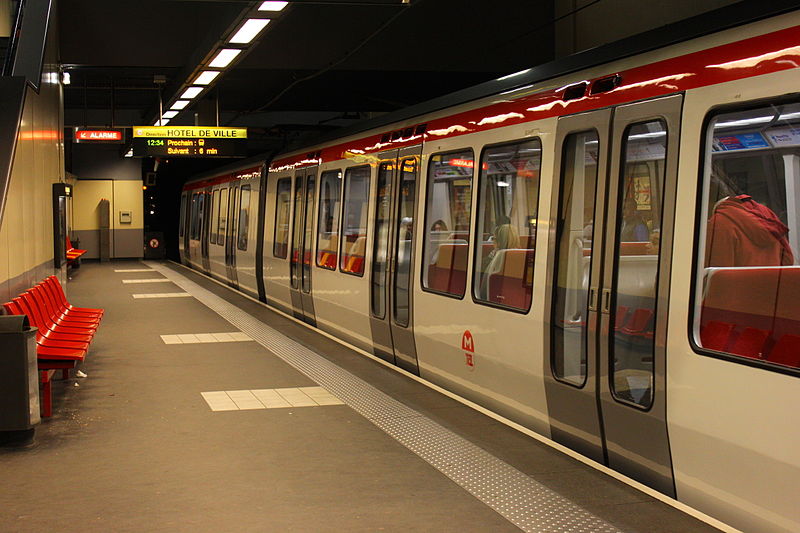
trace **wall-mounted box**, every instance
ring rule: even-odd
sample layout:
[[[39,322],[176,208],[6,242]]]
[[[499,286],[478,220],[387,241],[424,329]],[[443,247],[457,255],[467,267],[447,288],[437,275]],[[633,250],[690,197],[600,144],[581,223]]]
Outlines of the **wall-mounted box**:
[[[130,211],[120,211],[119,214],[119,220],[120,224],[131,224],[132,222],[132,212]]]

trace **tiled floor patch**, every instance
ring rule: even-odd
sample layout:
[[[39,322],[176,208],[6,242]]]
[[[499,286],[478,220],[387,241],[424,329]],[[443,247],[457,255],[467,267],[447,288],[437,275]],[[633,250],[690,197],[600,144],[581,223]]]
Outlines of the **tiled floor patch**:
[[[154,279],[134,279],[122,280],[122,284],[128,284],[149,283],[170,282],[170,280],[165,278],[156,278]]]
[[[201,392],[201,394],[206,401],[212,411],[224,411],[262,409],[340,405],[345,404],[322,387],[302,387],[298,388],[265,389],[251,390]]]
[[[177,292],[173,293],[161,293],[139,294],[134,294],[131,296],[135,299],[160,298],[168,298],[187,297],[191,297],[190,293],[182,292]]]
[[[237,332],[208,333],[192,334],[160,335],[165,344],[183,344],[206,343],[239,342],[250,341],[254,340],[245,333],[237,331]]]
[[[142,272],[154,272],[153,269],[145,268],[141,268],[143,269],[115,269],[114,272],[121,273]]]

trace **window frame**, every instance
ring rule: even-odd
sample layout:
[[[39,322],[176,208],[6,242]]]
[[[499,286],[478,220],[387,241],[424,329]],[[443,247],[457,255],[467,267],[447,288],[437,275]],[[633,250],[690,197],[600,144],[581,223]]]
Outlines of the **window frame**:
[[[217,226],[219,218],[219,189],[213,189],[211,195],[211,230],[209,236],[209,244],[217,244],[219,235]]]
[[[344,246],[344,239],[340,237],[343,232],[345,221],[345,215],[347,207],[347,192],[348,178],[351,173],[365,168],[368,170],[367,187],[367,199],[365,205],[365,209],[367,216],[365,231],[365,237],[369,239],[369,223],[371,191],[372,183],[372,166],[368,164],[347,167],[344,171],[342,179],[340,217],[341,221],[339,226],[340,234],[338,245],[337,270],[342,273],[357,277],[364,277],[366,270],[367,253],[368,247],[365,242],[365,247],[361,273],[342,270],[342,260],[344,256],[343,250]]]
[[[273,235],[273,244],[272,251],[273,257],[281,259],[287,259],[289,255],[289,240],[291,220],[291,213],[293,196],[292,195],[292,177],[285,177],[276,179],[275,208]],[[287,238],[285,243],[282,243],[286,251],[283,256],[278,255],[276,252],[278,226],[278,222],[280,195],[280,183],[288,181],[289,186],[288,191],[289,196],[286,226],[287,224],[286,234]]]
[[[323,189],[323,181],[327,174],[340,173],[340,179],[339,194],[338,198],[339,204],[339,211],[337,219],[337,242],[341,234],[342,203],[344,172],[341,168],[327,170],[320,172],[317,185],[318,191],[316,195],[317,200],[316,211],[317,224],[316,225],[316,235],[314,241],[314,265],[318,268],[334,272],[337,270],[339,259],[338,255],[340,247],[338,241],[336,251],[337,254],[335,266],[331,267],[319,264],[319,255],[320,249],[319,245],[320,231],[320,225],[323,221],[321,214],[323,203],[322,195]],[[305,204],[305,197],[303,200]]]
[[[252,189],[250,184],[245,184],[238,188],[239,192],[239,198],[237,228],[236,236],[237,250],[242,251],[247,251],[249,244],[250,210],[251,212],[250,206],[252,199]],[[248,199],[246,210],[247,216],[247,221],[244,234],[245,242],[245,246],[241,248],[242,226],[242,216],[243,208],[242,199],[246,190]]]
[[[481,192],[481,173],[479,172],[477,178],[477,190],[475,214],[475,229],[472,241],[473,249],[472,274],[469,288],[473,303],[496,309],[500,309],[524,315],[531,312],[533,300],[533,283],[535,275],[536,247],[538,240],[540,214],[539,205],[541,198],[541,170],[544,153],[543,143],[540,137],[520,138],[515,140],[484,145],[481,150],[477,168],[482,168],[485,152],[490,149],[521,144],[531,141],[538,141],[540,152],[540,174],[537,189],[537,226],[532,259],[533,269],[531,280],[531,300],[528,305],[527,310],[475,298],[475,274],[478,257],[477,251],[480,244],[479,239],[479,233],[477,226],[479,218],[478,213],[480,208]],[[554,186],[560,187],[560,183],[556,186],[553,180]]]
[[[714,118],[723,114],[754,110],[765,107],[800,103],[800,92],[788,95],[753,99],[745,102],[718,105],[709,107],[703,119],[699,136],[700,147],[697,171],[696,196],[695,194],[694,240],[691,267],[691,276],[689,300],[689,309],[686,332],[690,348],[697,355],[730,362],[744,366],[756,368],[779,374],[800,377],[800,369],[776,364],[768,361],[705,348],[698,344],[695,338],[694,325],[696,316],[699,310],[697,306],[697,296],[699,261],[705,261],[705,248],[706,242],[700,243],[703,210],[703,192],[706,176],[706,158],[708,154],[708,133],[709,127]]]
[[[432,158],[439,156],[463,153],[468,151],[472,153],[473,166],[470,187],[470,202],[469,225],[470,234],[473,234],[474,224],[473,218],[475,198],[474,191],[476,163],[474,146],[470,145],[462,148],[446,150],[429,154],[425,157],[426,163],[425,183],[426,187],[424,202],[424,208],[425,214],[422,227],[422,249],[420,253],[419,286],[422,291],[433,294],[448,297],[457,300],[463,301],[470,287],[469,279],[465,284],[464,293],[460,295],[436,290],[425,286],[424,279],[425,273],[423,268],[429,265],[420,264],[425,262],[427,247],[431,211],[428,207],[428,196],[431,190],[429,181]],[[471,239],[468,239],[467,246],[468,246],[465,276],[469,278],[471,273],[470,268],[471,263],[470,258],[474,253],[472,246]],[[418,171],[417,182],[419,183],[420,174]]]

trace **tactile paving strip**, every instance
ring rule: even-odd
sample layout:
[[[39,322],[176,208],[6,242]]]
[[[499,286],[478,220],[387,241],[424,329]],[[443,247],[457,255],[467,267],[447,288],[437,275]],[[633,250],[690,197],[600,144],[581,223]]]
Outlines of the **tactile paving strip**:
[[[616,528],[477,446],[394,399],[307,348],[278,332],[247,313],[167,267],[156,263],[145,263],[159,272],[280,358],[326,389],[402,444],[522,530],[528,532],[549,533],[618,532]]]

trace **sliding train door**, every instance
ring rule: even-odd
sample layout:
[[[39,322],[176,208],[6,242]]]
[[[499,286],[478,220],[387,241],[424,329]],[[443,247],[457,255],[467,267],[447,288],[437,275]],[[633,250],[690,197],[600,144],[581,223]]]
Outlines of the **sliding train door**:
[[[293,312],[294,316],[312,325],[316,325],[316,321],[312,295],[312,278],[313,236],[315,205],[316,178],[317,166],[297,170],[294,181],[294,209],[290,266],[291,293]]]
[[[556,176],[560,179],[552,201],[558,212],[549,253],[555,267],[548,282],[552,290],[547,312],[546,338],[550,357],[545,360],[545,383],[553,439],[673,497],[675,493],[666,421],[666,334],[679,133],[682,96],[678,95],[563,118],[558,123]]]
[[[238,282],[236,266],[236,230],[238,227],[238,223],[240,196],[240,185],[235,182],[231,182],[227,205],[223,204],[227,209],[227,223],[225,227],[225,232],[224,251],[227,283],[232,287],[238,289]]]
[[[370,317],[374,351],[376,355],[415,374],[419,374],[413,328],[413,282],[415,278],[413,266],[416,213],[421,146],[408,147],[379,154],[374,210],[375,220],[370,279]]]

